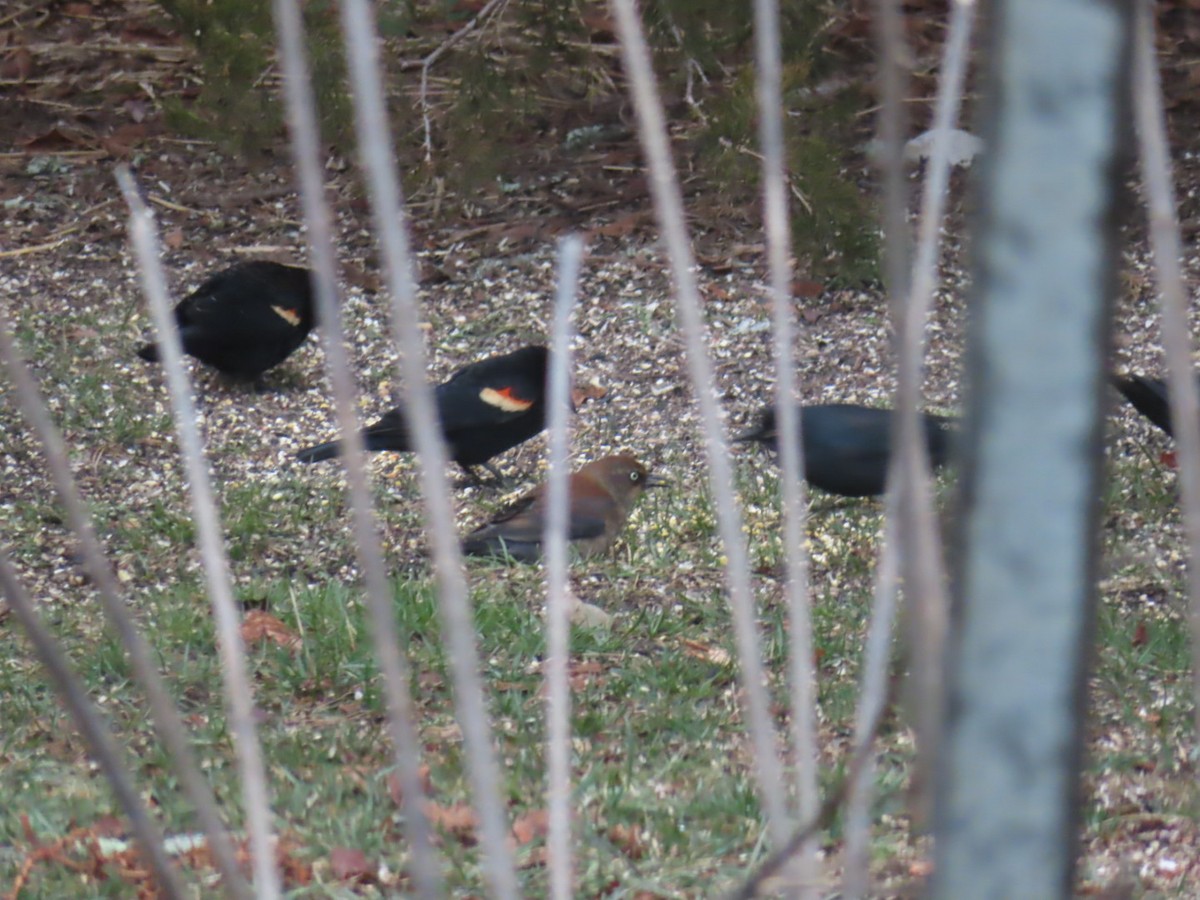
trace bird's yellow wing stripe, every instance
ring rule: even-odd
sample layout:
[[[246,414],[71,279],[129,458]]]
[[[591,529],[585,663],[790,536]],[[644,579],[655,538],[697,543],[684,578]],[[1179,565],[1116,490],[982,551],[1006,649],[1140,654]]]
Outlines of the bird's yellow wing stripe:
[[[272,305],[271,309],[291,326],[296,327],[301,324],[301,319],[296,309]]]
[[[523,399],[515,395],[511,388],[496,389],[488,387],[483,389],[479,395],[481,400],[506,412],[520,412],[528,410],[533,405],[533,401]]]

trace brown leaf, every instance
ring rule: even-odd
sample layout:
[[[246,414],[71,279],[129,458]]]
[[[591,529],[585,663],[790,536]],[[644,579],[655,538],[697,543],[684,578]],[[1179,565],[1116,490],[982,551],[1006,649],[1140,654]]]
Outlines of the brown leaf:
[[[478,825],[478,819],[473,809],[468,804],[454,804],[448,807],[432,801],[428,801],[425,808],[426,814],[432,825],[456,837],[464,843],[475,844],[475,832]]]
[[[512,825],[512,833],[518,845],[522,846],[530,843],[536,838],[545,837],[548,832],[548,811],[544,809],[537,809],[517,818]]]
[[[590,382],[585,384],[577,384],[572,390],[572,394],[571,398],[573,406],[578,407],[587,401],[594,399],[599,400],[606,396],[607,389],[595,382]]]
[[[718,665],[730,665],[731,657],[728,651],[723,648],[709,645],[686,638],[681,638],[680,642],[685,653],[691,657],[699,659]]]
[[[793,297],[815,297],[821,295],[825,289],[825,285],[819,282],[805,279],[795,279],[792,283],[791,289]]]
[[[279,646],[294,652],[300,648],[300,638],[275,616],[259,610],[252,610],[244,616],[241,628],[242,639],[247,645],[269,640]]]
[[[1143,647],[1148,641],[1148,631],[1146,621],[1142,620],[1137,623],[1134,634],[1131,640],[1131,645],[1135,647]]]
[[[627,236],[640,226],[652,221],[652,210],[639,210],[624,214],[616,218],[612,222],[601,224],[589,229],[586,233],[610,237],[623,237]]]
[[[395,805],[400,806],[403,802],[403,789],[398,774],[394,771],[389,773],[386,779],[389,795]],[[422,789],[426,797],[432,793],[431,771],[429,765],[421,764],[418,773]]]
[[[52,152],[56,150],[63,150],[95,146],[94,137],[77,130],[54,126],[40,134],[21,142],[24,149],[31,152]]]
[[[915,860],[909,866],[909,874],[914,877],[919,877],[923,878],[928,877],[933,873],[934,867],[931,860]]]
[[[118,127],[110,134],[101,138],[100,141],[105,150],[115,157],[125,157],[130,155],[133,149],[145,139],[148,130],[146,125],[132,122]]]
[[[163,237],[163,243],[170,249],[179,249],[183,246],[184,240],[184,234],[182,228],[176,227],[167,231]]]
[[[360,849],[339,847],[331,850],[330,857],[331,869],[335,878],[341,881],[363,882],[373,880],[375,868]]]
[[[0,62],[0,78],[7,80],[14,80],[23,82],[30,78],[34,71],[34,58],[28,48],[22,46],[17,48]]]
[[[608,838],[629,858],[635,860],[642,858],[645,851],[645,841],[640,828],[636,825],[614,824],[607,830]]]

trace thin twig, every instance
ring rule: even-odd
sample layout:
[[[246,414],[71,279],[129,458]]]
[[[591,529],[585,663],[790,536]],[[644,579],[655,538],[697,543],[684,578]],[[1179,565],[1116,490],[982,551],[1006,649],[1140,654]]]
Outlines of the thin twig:
[[[134,622],[111,567],[107,564],[85,501],[78,488],[62,436],[40,398],[38,389],[0,313],[0,354],[15,390],[16,399],[31,432],[38,438],[69,525],[78,540],[84,569],[97,589],[101,604],[129,657],[135,679],[147,695],[157,736],[168,749],[172,767],[190,801],[195,807],[201,826],[207,836],[215,865],[225,879],[225,888],[231,895],[249,900],[250,890],[238,867],[236,854],[218,810],[211,788],[201,773],[185,727],[159,671],[157,657]]]
[[[432,131],[428,99],[428,79],[432,66],[448,51],[495,11],[499,15],[498,8],[507,4],[509,0],[488,0],[484,7],[474,17],[427,55],[421,62],[421,71],[419,95],[419,103],[422,113],[424,132],[424,145],[427,163],[432,161]]]
[[[919,388],[919,353],[914,366],[903,339],[899,349],[902,357],[897,374],[897,414],[892,426],[892,443],[899,450],[890,458],[883,544],[876,577],[875,593],[856,722],[856,734],[863,740],[863,723],[872,719],[875,705],[881,702],[890,659],[891,632],[898,590],[898,579],[909,549],[910,524],[914,532],[919,485],[908,484],[906,462],[910,457],[919,482],[924,449],[915,429]],[[890,305],[899,336],[907,335],[909,272],[907,209],[903,163],[903,144],[907,121],[902,104],[907,88],[902,16],[894,0],[876,0],[873,21],[879,62],[877,80],[882,102],[879,129],[884,201],[884,266]],[[846,811],[843,894],[850,900],[865,896],[869,880],[870,841],[874,767],[867,763],[852,782]],[[928,461],[924,461],[926,495],[929,491]]]
[[[292,149],[317,291],[318,316],[343,448],[341,459],[346,471],[353,536],[363,575],[367,609],[372,621],[372,641],[384,678],[389,730],[402,797],[406,834],[412,847],[411,859],[417,895],[428,899],[442,893],[438,854],[433,849],[420,774],[420,747],[411,700],[411,678],[403,649],[406,644],[397,625],[364,464],[364,448],[355,411],[354,388],[339,309],[332,226],[324,198],[318,131],[299,9],[292,0],[278,0],[273,4],[292,140]],[[355,67],[356,80],[362,63],[374,65],[375,36],[368,20],[365,38],[352,32],[344,20],[348,59]],[[363,87],[357,80],[353,92],[357,116],[361,117]],[[343,17],[352,15],[348,4],[342,3]]]
[[[870,807],[873,794],[874,758],[871,752],[879,725],[892,693],[888,673],[891,656],[893,625],[898,601],[901,548],[896,533],[899,517],[897,513],[897,491],[888,491],[881,553],[877,571],[866,646],[863,656],[859,702],[855,717],[855,755],[864,757],[853,776],[848,778],[847,807],[844,816],[843,885],[842,896],[848,899],[866,896],[870,873],[869,868]]]
[[[438,421],[433,392],[426,379],[426,360],[416,293],[415,267],[404,215],[402,192],[396,174],[373,32],[365,0],[344,3],[344,24],[355,48],[351,66],[356,86],[356,129],[365,172],[371,187],[371,200],[391,301],[390,310],[392,330],[400,350],[397,374],[402,387],[401,408],[416,451],[432,558],[439,585],[439,611],[474,798],[479,815],[484,874],[494,898],[513,900],[518,896],[516,872],[508,842],[507,812],[501,796],[502,772],[495,753],[474,633],[474,622],[451,496],[445,477],[447,454]],[[310,103],[305,111],[307,145],[303,169],[307,216],[322,214],[315,119]],[[328,228],[326,215],[317,220],[309,219],[311,236],[314,224]],[[300,74],[289,72],[289,82]]]
[[[772,315],[777,375],[775,399],[778,428],[784,519],[784,549],[788,575],[786,587],[790,626],[789,655],[792,699],[791,718],[798,821],[808,821],[815,815],[819,801],[816,696],[808,557],[806,546],[808,500],[803,479],[804,459],[794,359],[795,327],[791,294],[791,237],[787,196],[783,124],[782,69],[778,0],[755,0],[755,23],[760,141],[763,152],[764,220],[772,299]],[[800,898],[815,897],[816,847],[809,845],[799,855]]]
[[[548,777],[547,801],[549,824],[547,845],[551,900],[568,900],[572,895],[571,792],[571,703],[569,679],[571,599],[568,584],[569,472],[572,317],[584,245],[577,235],[569,235],[560,242],[558,283],[552,332],[552,354],[548,395],[549,467],[545,547],[547,657],[545,662]]]
[[[686,229],[682,198],[670,150],[664,114],[658,94],[649,53],[634,0],[613,0],[624,64],[639,123],[638,133],[649,170],[649,185],[669,258],[676,292],[679,325],[686,342],[688,370],[701,415],[710,488],[715,502],[719,533],[727,559],[725,571],[747,711],[748,727],[755,754],[758,789],[773,846],[781,846],[790,830],[783,769],[776,746],[776,732],[770,715],[746,542],[741,527],[740,506],[733,492],[733,474],[715,391],[712,365],[707,353],[704,324],[695,274],[695,262]]]
[[[908,660],[912,670],[918,756],[912,779],[917,821],[927,820],[932,803],[933,774],[942,728],[942,672],[948,609],[940,534],[934,508],[928,453],[918,410],[925,346],[925,328],[937,279],[941,232],[948,192],[950,165],[950,142],[957,119],[967,69],[969,40],[975,12],[975,0],[955,0],[952,6],[933,125],[933,141],[923,189],[917,246],[911,277],[911,290],[899,328],[897,407],[901,410],[901,454],[894,476],[905,495],[907,509],[902,507],[908,571],[903,574],[908,596]]]
[[[129,168],[120,165],[115,175],[130,211],[130,235],[138,263],[139,276],[150,307],[188,481],[201,556],[216,625],[223,683],[229,712],[229,727],[236,747],[253,863],[256,896],[273,900],[280,895],[280,877],[274,858],[268,780],[254,722],[253,691],[240,630],[240,615],[235,603],[216,505],[196,423],[197,415],[183,366],[182,349],[168,297],[166,282],[157,254],[158,241],[153,216],[139,194]]]
[[[404,651],[407,641],[396,623],[389,583],[363,459],[363,446],[355,412],[354,387],[337,300],[332,228],[324,205],[315,110],[301,36],[302,25],[294,3],[275,5],[289,110],[293,127],[293,149],[310,246],[320,284],[318,294],[327,365],[333,387],[335,407],[346,450],[341,456],[346,472],[356,550],[364,577],[367,610],[371,618],[373,647],[383,673],[389,730],[401,793],[405,832],[410,844],[414,883],[418,897],[433,898],[443,893],[439,856],[433,847],[420,770],[420,746],[411,694],[412,677]],[[363,118],[364,97],[379,86],[363,82],[362,67],[376,67],[375,34],[369,19],[345,2],[341,6],[357,118]]]
[[[169,898],[183,898],[187,895],[165,851],[162,832],[150,817],[126,768],[121,760],[121,752],[109,727],[95,709],[85,687],[72,671],[53,634],[44,627],[4,548],[0,548],[0,591],[21,623],[40,660],[50,674],[60,696],[66,703],[129,820],[145,859],[156,873],[159,890]]]
[[[1200,738],[1200,411],[1200,391],[1192,368],[1187,309],[1187,298],[1181,266],[1182,251],[1161,87],[1158,74],[1154,32],[1154,6],[1147,0],[1136,3],[1133,70],[1133,90],[1142,175],[1148,209],[1150,237],[1162,299],[1162,328],[1167,367],[1171,416],[1179,452],[1179,470],[1190,563],[1187,567],[1189,619],[1193,667],[1194,727]]]

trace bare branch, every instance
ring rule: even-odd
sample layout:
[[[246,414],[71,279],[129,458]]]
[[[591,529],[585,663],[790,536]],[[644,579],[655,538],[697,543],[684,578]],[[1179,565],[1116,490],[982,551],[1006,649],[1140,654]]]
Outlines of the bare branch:
[[[251,891],[238,866],[236,854],[208,783],[201,773],[185,727],[159,671],[156,656],[135,623],[97,537],[86,503],[78,488],[62,436],[53,423],[39,395],[38,389],[0,313],[0,353],[15,389],[16,399],[31,431],[38,437],[53,481],[65,511],[67,522],[76,536],[85,569],[99,593],[101,604],[129,657],[135,679],[146,693],[157,735],[169,751],[172,767],[195,810],[209,843],[215,864],[225,880],[225,889],[234,896],[248,899]]]
[[[776,732],[770,715],[746,543],[741,528],[740,506],[733,492],[733,474],[715,391],[712,367],[707,351],[700,299],[694,272],[694,258],[686,230],[682,198],[669,147],[665,120],[634,0],[613,0],[624,62],[639,123],[639,136],[649,170],[649,183],[676,287],[679,325],[685,339],[688,370],[701,415],[709,481],[715,503],[720,537],[727,557],[726,572],[749,729],[756,756],[758,788],[773,845],[780,846],[788,837],[789,823],[782,767],[776,747]]]
[[[392,329],[400,351],[398,374],[402,388],[401,407],[408,433],[413,436],[435,571],[439,582],[439,612],[476,806],[479,813],[484,872],[495,898],[514,900],[518,895],[517,879],[509,845],[506,809],[501,796],[502,773],[495,754],[482,681],[469,594],[455,522],[453,503],[445,477],[447,455],[437,416],[433,392],[426,379],[426,358],[420,330],[413,257],[405,224],[402,193],[395,170],[375,44],[365,0],[353,0],[343,5],[343,23],[354,49],[350,63],[355,83],[356,126],[363,166],[372,187],[371,200],[391,301],[390,309]],[[296,153],[313,213],[322,209],[315,123],[309,128],[310,145]],[[312,122],[311,101],[300,111],[298,101],[292,114]],[[296,85],[307,85],[298,70],[295,74]],[[323,240],[326,253],[330,242]]]
[[[547,688],[547,730],[549,837],[550,900],[568,900],[572,895],[572,863],[570,790],[571,728],[571,703],[569,679],[571,598],[568,583],[569,477],[571,357],[572,317],[584,244],[577,235],[570,235],[560,242],[558,282],[552,337],[552,360],[549,376],[548,416],[549,444],[549,471],[547,499],[545,571],[547,588],[545,681]]]
[[[1187,567],[1189,619],[1193,668],[1194,726],[1200,737],[1200,415],[1197,411],[1200,395],[1192,366],[1187,307],[1188,303],[1181,265],[1182,253],[1164,111],[1155,46],[1153,5],[1145,0],[1136,3],[1133,73],[1134,102],[1142,175],[1147,200],[1151,242],[1162,299],[1162,332],[1167,363],[1171,417],[1179,453],[1179,471],[1190,562]]]
[[[324,197],[316,116],[303,39],[303,28],[298,8],[292,0],[276,0],[274,8],[292,137],[292,147],[317,289],[318,316],[344,451],[340,456],[346,470],[353,533],[363,575],[367,609],[371,618],[373,646],[384,676],[389,729],[402,796],[406,833],[412,845],[413,874],[418,896],[432,898],[441,894],[440,872],[424,811],[424,794],[419,773],[420,747],[412,710],[411,679],[403,649],[405,643],[397,625],[363,461],[364,449],[355,411],[354,390],[339,312],[332,228]],[[366,38],[356,40],[347,27],[347,58],[352,65],[374,62],[375,37],[368,23]],[[364,90],[357,83],[353,94],[357,104]],[[349,3],[341,4],[343,17],[352,15]]]
[[[115,173],[130,212],[130,235],[137,259],[141,283],[150,307],[188,481],[201,556],[216,625],[223,682],[229,713],[229,726],[236,746],[253,863],[255,891],[260,898],[272,900],[281,894],[280,877],[274,859],[269,792],[265,766],[254,722],[254,695],[240,632],[240,614],[234,598],[215,500],[196,423],[197,415],[183,368],[182,349],[168,297],[166,282],[157,253],[158,239],[153,217],[139,194],[130,171],[122,165]]]
[[[794,360],[795,330],[791,292],[791,236],[787,196],[783,120],[782,73],[778,0],[755,0],[756,55],[758,68],[757,86],[764,190],[764,218],[772,300],[774,351],[777,366],[776,399],[784,521],[784,549],[788,575],[786,589],[790,623],[789,653],[792,699],[791,717],[798,820],[807,821],[815,814],[819,801],[816,696],[808,557],[806,549],[807,505],[806,487],[798,473],[804,472],[803,448]],[[815,896],[815,845],[809,845],[800,855],[801,897]]]
[[[902,492],[901,515],[906,569],[901,575],[907,588],[907,659],[912,671],[912,703],[917,734],[918,754],[913,782],[917,821],[927,820],[931,806],[933,773],[941,731],[944,642],[948,611],[941,539],[935,509],[927,447],[919,417],[925,346],[925,329],[937,281],[940,241],[950,174],[950,142],[957,119],[967,68],[967,55],[975,8],[974,0],[955,0],[952,6],[934,118],[932,151],[926,170],[910,294],[897,324],[899,343],[897,406],[900,411],[899,435],[901,451],[891,474]],[[894,189],[905,190],[902,177]]]
[[[121,753],[109,727],[94,708],[86,689],[72,671],[54,636],[44,627],[5,550],[0,547],[0,589],[25,630],[40,660],[49,672],[59,694],[64,700],[129,819],[145,859],[153,869],[158,880],[158,888],[169,898],[188,897],[164,849],[163,836],[157,825],[150,817],[121,759]]]

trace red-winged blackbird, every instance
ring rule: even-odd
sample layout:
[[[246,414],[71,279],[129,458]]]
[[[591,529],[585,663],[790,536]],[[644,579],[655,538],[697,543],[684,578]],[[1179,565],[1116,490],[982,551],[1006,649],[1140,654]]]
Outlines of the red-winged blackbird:
[[[1133,374],[1129,376],[1111,376],[1111,382],[1132,405],[1149,420],[1169,435],[1173,437],[1173,427],[1170,410],[1168,389],[1165,380]]]
[[[828,492],[849,497],[875,496],[884,493],[891,446],[892,411],[849,404],[830,404],[800,407],[805,476],[809,484]],[[955,419],[925,413],[921,415],[931,463],[935,469],[946,462],[950,454]],[[774,407],[766,407],[759,413],[759,426],[736,436],[735,441],[756,441],[774,450],[777,446],[776,412]]]
[[[499,473],[488,464],[489,460],[540,433],[545,427],[545,390],[550,354],[545,346],[530,345],[510,353],[476,362],[457,371],[445,382],[435,388],[435,403],[450,457],[473,477],[472,466],[483,466],[499,480]],[[406,452],[413,450],[401,409],[395,408],[362,431],[367,451]],[[308,463],[329,459],[341,453],[340,441],[332,441],[298,451],[297,460]]]
[[[637,499],[646,488],[663,486],[669,483],[649,473],[646,467],[630,455],[614,455],[589,463],[569,477],[569,520],[568,539],[580,557],[587,558],[604,553],[619,536]],[[464,538],[463,550],[467,555],[509,557],[524,562],[534,562],[541,558],[546,516],[546,487],[543,483],[524,495],[485,525],[473,531]]]
[[[255,381],[267,370],[280,363],[302,344],[314,325],[313,298],[309,270],[265,261],[250,261],[238,264],[211,276],[175,307],[174,313],[184,352],[230,377]],[[136,351],[141,358],[153,362],[160,358],[156,344],[147,344]]]

